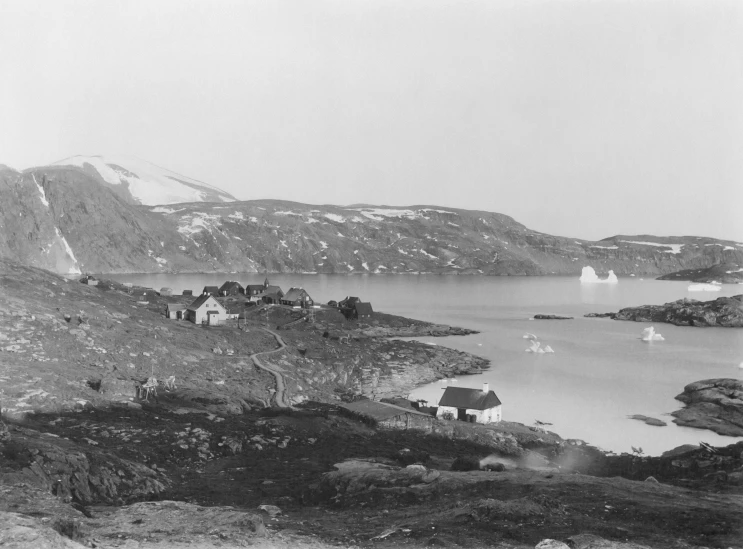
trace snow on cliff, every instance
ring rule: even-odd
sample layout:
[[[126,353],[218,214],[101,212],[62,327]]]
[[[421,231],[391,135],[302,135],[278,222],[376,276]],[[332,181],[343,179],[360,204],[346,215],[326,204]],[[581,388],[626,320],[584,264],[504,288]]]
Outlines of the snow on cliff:
[[[73,156],[53,163],[53,165],[66,166],[70,165],[96,172],[108,184],[126,186],[133,199],[143,205],[157,205],[190,202],[231,202],[236,200],[233,196],[215,187],[194,179],[179,174],[134,157]]]

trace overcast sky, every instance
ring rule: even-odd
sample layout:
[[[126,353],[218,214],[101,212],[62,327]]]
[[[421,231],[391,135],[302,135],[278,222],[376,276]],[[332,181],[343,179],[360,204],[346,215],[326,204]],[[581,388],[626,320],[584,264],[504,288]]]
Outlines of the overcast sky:
[[[558,235],[597,239],[617,234],[698,235],[743,240],[743,1],[484,0],[186,1],[0,1],[0,162],[21,169],[79,154],[131,154],[225,189],[240,199],[275,198],[311,203],[427,204],[502,212],[534,229]]]

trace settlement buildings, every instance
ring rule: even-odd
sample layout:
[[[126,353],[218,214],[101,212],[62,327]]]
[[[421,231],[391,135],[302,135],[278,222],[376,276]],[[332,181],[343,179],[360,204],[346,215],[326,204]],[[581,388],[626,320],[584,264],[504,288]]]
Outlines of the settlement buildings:
[[[295,307],[309,308],[313,306],[314,302],[307,292],[302,288],[296,288],[292,287],[285,295],[280,298],[280,304]]]
[[[186,309],[187,313],[187,319],[197,324],[218,325],[224,322],[227,318],[227,311],[212,295],[204,294],[197,299]]]
[[[502,417],[501,402],[495,393],[489,389],[489,385],[485,383],[482,390],[456,387],[447,387],[439,403],[437,418],[454,419],[479,423],[492,423],[501,421]]]

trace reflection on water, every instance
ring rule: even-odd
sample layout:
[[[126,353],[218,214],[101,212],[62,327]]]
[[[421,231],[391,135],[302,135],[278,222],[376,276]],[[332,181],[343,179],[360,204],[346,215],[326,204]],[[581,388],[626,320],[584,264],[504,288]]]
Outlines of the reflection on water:
[[[536,420],[554,423],[553,429],[563,437],[583,439],[608,450],[629,451],[631,445],[640,446],[649,454],[656,454],[684,443],[728,444],[738,440],[701,430],[677,427],[666,414],[682,406],[674,398],[688,383],[706,378],[743,376],[737,366],[743,359],[743,330],[677,327],[665,324],[655,328],[663,334],[665,341],[642,342],[640,333],[650,324],[583,318],[584,313],[614,311],[627,306],[664,303],[684,297],[699,297],[687,292],[688,283],[624,278],[617,284],[580,284],[577,277],[515,277],[409,276],[268,275],[272,284],[304,287],[318,303],[353,295],[372,301],[375,310],[480,330],[480,334],[466,337],[430,338],[426,342],[441,344],[487,357],[492,361],[491,370],[483,375],[460,378],[459,386],[478,387],[487,380],[503,402],[504,419],[531,424]],[[238,279],[242,284],[263,282],[264,275],[254,274],[114,275],[115,279],[156,288],[171,287],[177,292]],[[554,354],[526,353],[529,344],[522,336],[528,332],[536,334],[541,343],[554,349]],[[440,382],[416,390],[412,396],[437,402],[441,394]],[[633,414],[642,414],[667,421],[668,427],[652,427],[626,417]],[[574,320],[554,321],[528,320],[540,312],[574,316]],[[742,286],[726,285],[722,291],[706,299],[743,293]]]

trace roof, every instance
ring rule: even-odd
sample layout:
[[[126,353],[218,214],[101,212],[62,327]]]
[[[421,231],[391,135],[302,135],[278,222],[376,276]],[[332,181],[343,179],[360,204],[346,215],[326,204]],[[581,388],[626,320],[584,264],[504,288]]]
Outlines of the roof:
[[[480,410],[489,409],[501,405],[501,402],[495,393],[491,390],[486,393],[482,390],[476,389],[456,387],[447,387],[438,405],[443,406]]]
[[[262,284],[250,284],[245,286],[245,289],[254,290],[258,290],[262,291],[264,289],[264,285]]]
[[[175,311],[181,311],[186,310],[187,307],[184,304],[175,302],[176,303],[167,303],[167,310],[168,312]]]
[[[192,304],[187,307],[187,310],[195,311],[199,308],[211,297],[224,311],[224,308],[221,303],[220,303],[209,294],[203,294],[197,298]]]
[[[354,306],[356,311],[358,315],[370,315],[374,313],[371,303],[365,302],[357,302]]]
[[[427,417],[433,417],[427,414],[424,414],[415,410],[377,401],[367,400],[361,400],[356,402],[339,404],[339,406],[355,413],[370,417],[378,421],[384,420],[404,414],[410,414],[419,415]]]
[[[356,303],[361,302],[360,298],[356,297],[346,297],[345,299],[340,301],[339,304],[342,304],[347,307],[351,307]]]
[[[203,290],[203,292],[218,292],[219,290],[220,289],[216,286],[205,286]]]
[[[270,285],[265,287],[265,293],[276,293],[274,294],[282,293],[283,295],[283,292],[279,286],[274,285]]]
[[[235,281],[226,281],[219,289],[220,291],[224,291],[235,288],[236,287],[240,289],[243,289],[242,285],[239,282]]]
[[[307,296],[309,299],[309,294],[305,290],[301,288],[290,288],[290,290],[284,295],[282,299],[288,301],[294,301],[303,299],[304,296]]]

